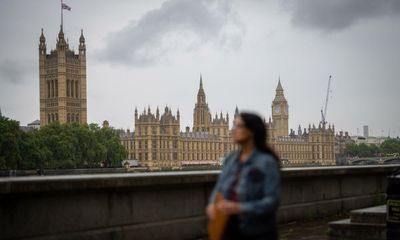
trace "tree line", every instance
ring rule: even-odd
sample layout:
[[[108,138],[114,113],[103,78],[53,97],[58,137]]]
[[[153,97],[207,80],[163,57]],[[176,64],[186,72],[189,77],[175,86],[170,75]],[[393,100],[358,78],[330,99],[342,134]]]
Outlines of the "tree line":
[[[60,169],[90,167],[100,167],[98,166],[113,167],[120,166],[122,160],[125,159],[127,154],[125,148],[123,147],[115,130],[108,127],[102,128],[95,124],[88,124],[68,123],[62,124],[55,122],[29,132],[21,131],[19,122],[0,115],[0,169],[6,170],[15,169]]]
[[[363,143],[358,145],[354,144],[350,144],[346,145],[345,152],[346,155],[350,157],[375,157],[388,155],[393,154],[399,154],[400,152],[400,139],[398,138],[393,138],[385,140],[381,145],[368,145]]]

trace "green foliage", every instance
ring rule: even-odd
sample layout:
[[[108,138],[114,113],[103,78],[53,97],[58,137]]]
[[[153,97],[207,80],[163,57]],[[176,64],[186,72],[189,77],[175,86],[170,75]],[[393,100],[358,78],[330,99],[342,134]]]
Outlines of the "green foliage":
[[[382,143],[381,148],[383,153],[390,154],[396,153],[400,153],[400,139],[398,138],[394,139],[389,139]]]
[[[396,138],[391,138],[393,139],[388,139],[383,142],[380,146],[374,145],[367,145],[363,143],[359,145],[353,144],[348,144],[346,147],[345,152],[347,156],[354,157],[356,156],[361,157],[370,157],[377,156],[381,154],[385,155],[386,154],[391,154],[400,153],[400,139]]]
[[[21,152],[21,144],[25,137],[24,133],[19,129],[19,122],[0,116],[0,169],[16,169],[20,165],[22,157]]]
[[[20,130],[18,122],[4,117],[0,117],[0,169],[26,169],[49,168],[67,168],[90,167],[98,167],[102,163],[109,167],[119,166],[121,161],[126,157],[126,152],[124,148],[121,144],[118,136],[112,128],[101,128],[96,124],[80,124],[76,123],[60,124],[56,122],[45,126],[38,130],[26,133]]]
[[[359,152],[358,154],[358,146],[356,144],[352,143],[353,144],[347,144],[345,148],[345,154],[348,156],[355,157],[353,156],[358,156]]]

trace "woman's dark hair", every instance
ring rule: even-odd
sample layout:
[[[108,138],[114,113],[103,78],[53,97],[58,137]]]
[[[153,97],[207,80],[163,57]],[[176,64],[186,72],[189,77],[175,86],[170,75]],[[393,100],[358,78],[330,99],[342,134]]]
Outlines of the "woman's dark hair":
[[[257,150],[272,155],[276,160],[279,164],[279,158],[277,155],[267,143],[267,128],[265,123],[260,116],[259,116],[255,114],[246,112],[243,112],[239,114],[240,118],[244,121],[244,126],[252,132],[255,145]]]

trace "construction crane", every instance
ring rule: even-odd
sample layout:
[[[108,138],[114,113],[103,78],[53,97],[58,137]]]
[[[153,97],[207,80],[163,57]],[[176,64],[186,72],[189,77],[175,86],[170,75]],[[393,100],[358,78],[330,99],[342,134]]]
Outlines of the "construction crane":
[[[321,122],[324,127],[326,123],[327,123],[326,118],[328,103],[329,96],[330,92],[330,88],[332,76],[331,75],[329,76],[327,92],[326,97],[324,109],[321,109],[321,118],[322,116]]]

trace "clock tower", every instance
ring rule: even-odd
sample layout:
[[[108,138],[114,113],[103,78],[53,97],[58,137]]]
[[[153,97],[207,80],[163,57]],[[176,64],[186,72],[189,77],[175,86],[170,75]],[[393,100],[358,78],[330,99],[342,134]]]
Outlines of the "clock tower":
[[[288,136],[289,133],[288,128],[288,116],[289,118],[288,105],[287,101],[284,96],[283,89],[279,78],[277,89],[276,87],[276,94],[271,106],[272,110],[272,116],[273,124],[275,131],[275,137],[282,136]]]

